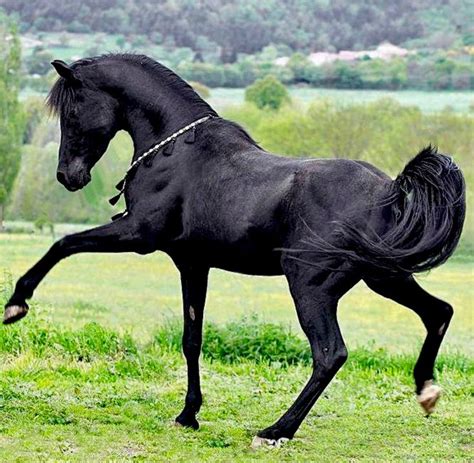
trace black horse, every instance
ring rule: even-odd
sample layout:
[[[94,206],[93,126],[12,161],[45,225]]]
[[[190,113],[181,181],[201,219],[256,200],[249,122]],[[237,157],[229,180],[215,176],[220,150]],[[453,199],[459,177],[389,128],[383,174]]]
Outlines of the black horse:
[[[443,263],[453,252],[459,239],[465,215],[465,188],[462,174],[450,158],[429,147],[418,154],[395,180],[365,162],[340,159],[297,160],[276,156],[263,150],[239,125],[223,119],[172,71],[142,55],[109,55],[78,61],[69,66],[60,60],[52,63],[60,77],[49,94],[49,106],[60,115],[61,140],[57,178],[69,191],[79,190],[90,181],[92,167],[98,162],[118,130],[126,130],[134,142],[133,164],[118,187],[125,195],[126,211],[108,224],[60,239],[18,282],[6,307],[4,324],[23,318],[29,308],[25,302],[52,267],[68,256],[83,252],[133,252],[144,254],[160,250],[170,255],[181,274],[184,322],[183,347],[188,369],[188,388],[184,408],[175,421],[182,425],[198,429],[196,415],[202,403],[199,368],[203,315],[209,270],[213,267],[246,274],[286,276],[302,328],[309,339],[314,361],[312,376],[292,406],[275,424],[259,432],[253,444],[279,445],[282,440],[291,439],[309,411],[348,356],[336,317],[338,299],[362,279],[372,290],[417,312],[428,332],[414,371],[418,399],[428,414],[433,408],[441,390],[432,383],[435,359],[453,313],[453,307],[425,292],[411,275]]]

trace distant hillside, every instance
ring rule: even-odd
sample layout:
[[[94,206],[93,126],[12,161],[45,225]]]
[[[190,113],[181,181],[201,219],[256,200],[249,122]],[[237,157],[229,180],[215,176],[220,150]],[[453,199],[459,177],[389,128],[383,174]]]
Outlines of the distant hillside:
[[[189,47],[195,54],[194,59],[199,60],[208,53],[218,51],[220,61],[226,63],[236,62],[239,53],[253,54],[270,44],[278,46],[286,56],[295,51],[311,52],[322,51],[357,50],[374,47],[384,41],[420,49],[447,49],[473,45],[472,18],[472,5],[470,0],[421,0],[414,2],[409,0],[368,2],[361,0],[346,1],[340,0],[248,0],[242,3],[231,0],[161,0],[80,0],[0,0],[0,7],[17,16],[22,32],[104,32],[109,34],[142,35],[156,44],[171,47]]]

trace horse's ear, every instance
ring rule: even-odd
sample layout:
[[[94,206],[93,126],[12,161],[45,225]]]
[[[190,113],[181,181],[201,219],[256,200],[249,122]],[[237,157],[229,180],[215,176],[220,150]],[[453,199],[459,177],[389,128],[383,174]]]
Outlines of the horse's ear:
[[[73,69],[63,61],[61,60],[55,60],[51,62],[51,64],[55,69],[60,76],[68,80],[72,81],[76,81],[78,80],[75,74]]]

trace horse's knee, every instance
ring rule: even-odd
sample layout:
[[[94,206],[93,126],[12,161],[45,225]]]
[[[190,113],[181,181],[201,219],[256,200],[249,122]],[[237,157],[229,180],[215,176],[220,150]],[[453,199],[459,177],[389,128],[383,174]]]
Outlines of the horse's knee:
[[[344,365],[348,358],[348,352],[346,348],[345,347],[341,349],[340,349],[336,355],[334,360],[334,364],[337,369],[338,369]]]
[[[331,353],[328,347],[323,347],[322,352],[321,352],[314,356],[314,361],[313,365],[315,374],[319,376],[334,376],[337,372],[344,364],[347,361],[348,355],[347,349],[345,347],[341,347],[335,351]]]
[[[335,374],[344,364],[347,361],[348,357],[348,353],[346,348],[344,347],[345,348],[340,348],[335,354],[332,359],[330,371],[330,374]]]

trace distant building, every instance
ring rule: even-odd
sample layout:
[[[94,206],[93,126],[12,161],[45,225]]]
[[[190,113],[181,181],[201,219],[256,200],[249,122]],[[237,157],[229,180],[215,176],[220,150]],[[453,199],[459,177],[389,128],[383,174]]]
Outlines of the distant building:
[[[287,65],[289,61],[290,58],[288,57],[280,57],[276,59],[275,58],[274,62],[277,66],[281,66],[283,67]]]
[[[352,62],[367,57],[371,59],[380,59],[388,61],[394,58],[406,56],[415,52],[392,44],[388,42],[383,42],[374,50],[366,50],[358,51],[342,50],[337,53],[323,52],[319,52],[311,53],[308,57],[308,59],[313,65],[318,66],[331,63],[335,61],[345,61]],[[280,57],[273,62],[278,66],[287,66],[290,57]]]
[[[330,63],[337,60],[338,58],[338,54],[334,53],[324,52],[317,52],[309,55],[308,58],[311,63],[317,66],[318,66]]]
[[[396,57],[401,57],[406,56],[410,54],[414,54],[416,52],[399,47],[388,42],[383,42],[385,43],[380,44],[375,51],[373,51],[371,55],[368,55],[372,58],[378,58],[386,60],[389,60]]]

